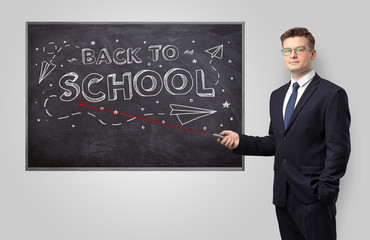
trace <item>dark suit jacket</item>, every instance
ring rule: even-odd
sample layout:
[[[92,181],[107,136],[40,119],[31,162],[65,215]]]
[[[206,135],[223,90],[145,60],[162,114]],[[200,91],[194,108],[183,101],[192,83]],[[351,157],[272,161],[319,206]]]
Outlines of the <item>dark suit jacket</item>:
[[[290,82],[271,93],[270,104],[270,120],[269,135],[264,137],[249,136],[240,134],[240,140],[239,147],[233,151],[239,154],[251,155],[275,156],[274,169],[274,186],[273,203],[277,206],[285,206],[287,185],[303,203],[312,203],[318,200],[327,205],[336,201],[339,190],[340,178],[344,175],[350,153],[350,115],[347,96],[344,89],[320,77],[316,74],[298,102],[294,111],[287,129],[285,129],[282,112],[283,104]]]

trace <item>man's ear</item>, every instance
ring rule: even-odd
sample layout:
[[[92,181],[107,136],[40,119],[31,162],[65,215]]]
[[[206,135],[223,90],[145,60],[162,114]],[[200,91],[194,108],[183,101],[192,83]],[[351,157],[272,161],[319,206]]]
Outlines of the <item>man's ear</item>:
[[[313,61],[316,57],[316,51],[314,48],[311,53],[311,60]]]

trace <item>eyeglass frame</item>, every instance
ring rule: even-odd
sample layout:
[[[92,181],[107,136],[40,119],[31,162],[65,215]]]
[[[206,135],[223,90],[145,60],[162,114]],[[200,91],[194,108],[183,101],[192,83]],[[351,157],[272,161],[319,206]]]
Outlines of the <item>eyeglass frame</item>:
[[[305,46],[299,46],[293,49],[291,48],[283,48],[281,51],[284,56],[290,56],[293,52],[293,51],[298,55],[304,55],[302,54],[306,51],[305,50],[311,51],[314,49],[303,47]],[[299,48],[303,48],[303,49],[302,53],[298,54],[296,51],[296,49],[297,49]],[[290,49],[291,50],[289,54],[287,55],[284,54],[284,50],[286,49]]]

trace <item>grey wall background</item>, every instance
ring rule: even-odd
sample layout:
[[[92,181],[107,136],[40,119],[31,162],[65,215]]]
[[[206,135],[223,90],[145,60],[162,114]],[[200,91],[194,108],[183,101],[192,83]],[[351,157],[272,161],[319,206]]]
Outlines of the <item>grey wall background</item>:
[[[84,1],[68,0],[57,2],[38,0],[5,0],[0,3],[1,54],[0,63],[1,68],[0,167],[0,239],[61,239],[130,239],[192,240],[205,239],[219,240],[230,239],[280,239],[272,201],[273,158],[255,157],[246,157],[246,170],[237,172],[62,172],[25,172],[25,165],[25,82],[25,21],[32,21],[197,21],[244,21],[246,29],[245,40],[245,128],[249,135],[265,135],[269,126],[268,103],[271,91],[289,80],[289,73],[285,69],[280,51],[281,47],[279,37],[286,30],[295,26],[305,26],[312,31],[317,40],[317,57],[313,66],[320,75],[344,87],[348,92],[352,117],[351,131],[353,148],[347,172],[342,181],[337,218],[339,240],[368,238],[370,206],[369,177],[370,162],[368,158],[370,102],[369,91],[370,86],[368,73],[369,67],[370,19],[368,1],[300,1],[294,0],[276,1],[272,0],[250,1],[189,0],[185,1],[162,0],[152,1]]]

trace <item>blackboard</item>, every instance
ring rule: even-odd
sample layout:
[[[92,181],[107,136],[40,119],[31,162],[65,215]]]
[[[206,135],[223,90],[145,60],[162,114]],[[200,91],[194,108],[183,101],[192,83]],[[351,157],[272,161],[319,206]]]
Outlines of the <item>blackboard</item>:
[[[243,159],[222,146],[211,135],[228,128],[241,133],[243,126],[243,45],[244,23],[60,23],[30,22],[26,24],[27,30],[27,117],[27,153],[26,170],[79,169],[93,170],[138,169],[243,169]]]

